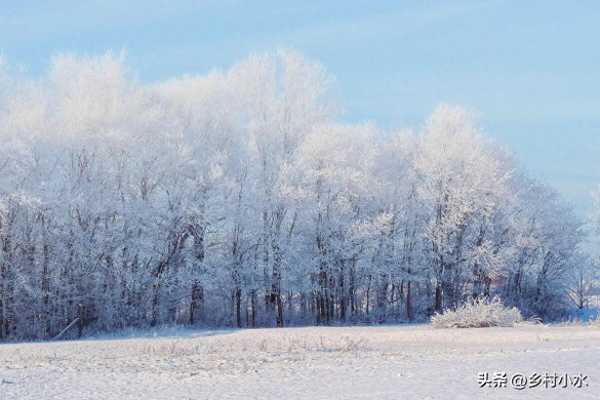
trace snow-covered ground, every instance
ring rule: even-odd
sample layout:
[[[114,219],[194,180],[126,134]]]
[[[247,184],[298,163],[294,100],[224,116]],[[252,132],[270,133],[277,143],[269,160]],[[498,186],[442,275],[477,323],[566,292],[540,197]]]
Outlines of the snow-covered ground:
[[[561,327],[529,326],[506,328],[456,330],[436,330],[428,326],[385,326],[381,327],[323,327],[229,331],[185,331],[172,335],[163,333],[157,337],[109,338],[65,342],[0,345],[0,399],[62,399],[143,400],[166,399],[395,399],[600,399],[600,327],[574,326]],[[551,373],[589,376],[581,388],[545,388],[544,382],[537,388],[519,391],[512,387],[512,376],[520,373],[526,375]],[[492,379],[495,372],[507,372],[507,388],[479,388],[478,374],[488,372]]]

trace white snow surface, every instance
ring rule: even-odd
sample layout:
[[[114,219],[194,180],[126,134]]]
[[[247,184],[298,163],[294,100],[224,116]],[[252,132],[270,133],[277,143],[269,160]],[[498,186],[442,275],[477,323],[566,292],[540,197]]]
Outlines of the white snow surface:
[[[600,328],[584,326],[521,326],[514,328],[458,329],[435,329],[427,325],[408,326],[348,327],[318,327],[273,329],[202,331],[164,331],[154,334],[47,343],[0,344],[0,400],[55,399],[150,400],[211,399],[476,399],[600,399]],[[551,373],[585,374],[589,377],[584,388],[548,389],[544,387],[520,391],[510,388],[480,388],[477,377],[479,372],[507,372],[509,377],[514,374]]]

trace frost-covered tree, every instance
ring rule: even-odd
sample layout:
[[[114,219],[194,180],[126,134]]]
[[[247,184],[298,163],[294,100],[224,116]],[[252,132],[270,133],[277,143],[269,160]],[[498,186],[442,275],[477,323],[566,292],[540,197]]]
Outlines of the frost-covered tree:
[[[461,296],[465,289],[465,284],[472,281],[474,297],[484,293],[489,296],[489,288],[496,266],[500,262],[498,248],[495,242],[494,219],[508,196],[506,180],[511,171],[504,169],[492,146],[485,141],[474,125],[473,121],[463,109],[456,107],[442,106],[435,111],[428,121],[419,142],[419,153],[415,162],[419,178],[418,195],[425,212],[424,238],[428,241],[427,251],[430,260],[435,289],[433,308],[438,312],[447,306],[454,307],[463,300]]]
[[[371,124],[342,124],[328,89],[332,80],[323,67],[293,52],[283,52],[252,56],[229,69],[200,76],[185,76],[150,85],[137,82],[122,56],[107,54],[97,57],[60,56],[53,59],[47,75],[34,79],[19,75],[4,65],[0,69],[0,338],[52,338],[75,321],[68,334],[165,324],[253,327],[293,324],[398,320],[416,320],[476,298],[497,296],[528,314],[555,317],[568,305],[569,294],[581,300],[585,285],[580,278],[581,253],[575,251],[582,239],[577,218],[553,190],[524,176],[510,156],[485,137],[470,114],[459,107],[439,106],[420,129],[388,133]]]

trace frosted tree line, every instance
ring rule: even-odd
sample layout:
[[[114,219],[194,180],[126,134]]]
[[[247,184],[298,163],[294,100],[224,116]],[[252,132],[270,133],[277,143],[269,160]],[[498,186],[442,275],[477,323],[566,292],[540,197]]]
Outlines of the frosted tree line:
[[[42,78],[30,78],[4,65],[0,73],[0,338],[51,338],[77,318],[80,331],[143,327],[167,324],[247,327],[420,320],[474,297],[495,296],[529,314],[547,318],[560,316],[577,298],[576,270],[588,261],[578,249],[583,239],[580,220],[553,189],[526,176],[511,155],[481,134],[476,121],[461,107],[440,105],[417,130],[383,131],[373,124],[343,124],[331,92],[332,79],[321,66],[295,53],[286,51],[253,56],[227,70],[150,84],[140,84],[119,55],[92,57],[58,56]]]

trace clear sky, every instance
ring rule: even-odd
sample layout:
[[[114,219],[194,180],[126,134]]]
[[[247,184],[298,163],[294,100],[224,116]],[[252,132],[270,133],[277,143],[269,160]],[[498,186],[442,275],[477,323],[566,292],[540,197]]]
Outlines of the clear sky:
[[[532,174],[554,184],[584,213],[589,204],[589,193],[600,181],[600,2],[596,1],[312,1],[243,1],[59,0],[0,0],[0,50],[10,64],[20,66],[33,75],[43,72],[53,54],[65,52],[92,54],[124,49],[129,63],[142,81],[150,82],[186,73],[204,73],[215,67],[227,67],[251,53],[283,48],[295,49],[322,62],[337,79],[335,89],[345,109],[344,118],[349,121],[374,120],[383,127],[417,126],[440,101],[461,104],[477,112],[485,132],[512,149]]]

